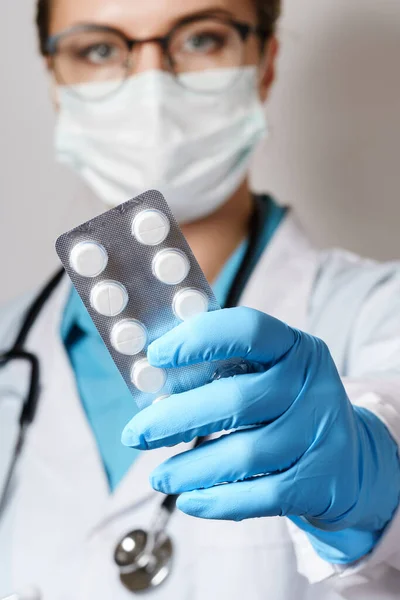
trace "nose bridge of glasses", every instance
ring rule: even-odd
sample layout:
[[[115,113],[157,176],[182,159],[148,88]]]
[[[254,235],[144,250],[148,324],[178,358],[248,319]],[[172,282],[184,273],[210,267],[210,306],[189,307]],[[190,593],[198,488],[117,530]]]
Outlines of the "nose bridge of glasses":
[[[151,70],[163,70],[169,68],[167,52],[168,44],[167,38],[159,37],[152,37],[143,39],[131,40],[128,42],[130,51],[129,58],[129,72],[140,73]]]

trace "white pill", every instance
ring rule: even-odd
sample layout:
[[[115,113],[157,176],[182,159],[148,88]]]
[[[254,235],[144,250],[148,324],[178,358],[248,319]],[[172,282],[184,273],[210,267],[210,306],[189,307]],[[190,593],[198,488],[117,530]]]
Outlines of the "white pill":
[[[145,347],[147,343],[147,332],[145,327],[138,320],[125,320],[116,324],[113,329],[111,335],[111,341],[114,348],[120,353],[129,356],[133,356],[141,352]]]
[[[208,296],[199,290],[187,288],[180,291],[175,295],[173,303],[173,310],[175,314],[180,320],[184,321],[190,318],[208,311],[209,303]]]
[[[97,243],[85,241],[79,243],[72,249],[70,257],[70,265],[75,272],[84,277],[96,277],[104,271],[108,262],[108,256],[106,251],[103,246]]]
[[[131,377],[132,382],[139,391],[147,393],[157,393],[164,387],[167,377],[165,370],[151,366],[146,358],[136,362],[132,368]]]
[[[92,290],[90,299],[92,307],[100,314],[104,316],[111,317],[119,315],[125,308],[129,299],[127,290],[122,284],[112,281],[104,281],[97,284]]]
[[[163,283],[170,285],[176,285],[182,282],[187,276],[190,270],[190,263],[186,255],[182,251],[170,249],[166,249],[159,252],[155,257],[153,261],[153,274]]]
[[[155,210],[146,210],[139,213],[135,218],[132,225],[132,233],[140,243],[151,246],[155,246],[162,243],[168,236],[170,229],[170,224],[168,219],[162,212]]]

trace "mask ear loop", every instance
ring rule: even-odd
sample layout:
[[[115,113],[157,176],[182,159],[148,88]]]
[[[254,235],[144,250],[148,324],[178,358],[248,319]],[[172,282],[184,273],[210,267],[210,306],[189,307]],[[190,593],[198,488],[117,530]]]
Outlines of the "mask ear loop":
[[[54,108],[54,109],[57,114],[60,110],[60,103],[58,91],[58,85],[56,81],[54,73],[53,72],[50,81],[50,98]]]
[[[60,104],[58,92],[58,84],[56,75],[53,63],[52,56],[48,55],[45,58],[45,62],[48,73],[49,73],[50,99],[54,108],[55,112],[58,113],[60,109]]]

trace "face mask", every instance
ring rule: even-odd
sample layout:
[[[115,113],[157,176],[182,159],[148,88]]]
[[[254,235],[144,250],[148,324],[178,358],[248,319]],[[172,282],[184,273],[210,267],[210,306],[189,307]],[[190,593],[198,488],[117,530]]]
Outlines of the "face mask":
[[[190,222],[206,216],[222,206],[244,181],[254,148],[266,132],[266,121],[257,90],[257,70],[252,67],[241,68],[234,86],[224,93],[215,94],[195,93],[178,85],[171,74],[160,71],[147,72],[128,79],[118,93],[101,101],[86,102],[75,95],[71,89],[59,88],[59,112],[56,133],[56,152],[59,162],[70,164],[105,203],[114,206],[149,189],[157,189],[164,194],[179,223]],[[208,90],[213,77],[219,77],[218,86],[225,74],[232,78],[232,69],[212,71],[188,75],[200,90],[206,77]],[[106,90],[106,84],[86,84],[98,92]]]

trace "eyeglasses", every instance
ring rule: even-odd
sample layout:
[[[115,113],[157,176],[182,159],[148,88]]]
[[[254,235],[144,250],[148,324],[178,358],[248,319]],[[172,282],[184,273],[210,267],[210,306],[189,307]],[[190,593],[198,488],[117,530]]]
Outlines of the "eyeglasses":
[[[145,43],[157,44],[162,48],[165,68],[173,74],[178,84],[197,93],[220,93],[232,86],[238,75],[238,68],[245,64],[246,56],[246,43],[252,34],[264,41],[271,35],[265,29],[237,21],[213,16],[196,16],[181,21],[166,36],[143,39],[129,39],[123,32],[107,26],[87,25],[79,25],[49,38],[47,42],[47,54],[51,59],[51,65],[57,81],[85,100],[100,100],[118,91],[135,68],[138,48]],[[210,76],[200,78],[196,75],[205,72]],[[107,85],[85,85],[94,83]]]

